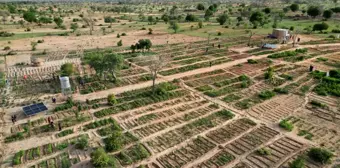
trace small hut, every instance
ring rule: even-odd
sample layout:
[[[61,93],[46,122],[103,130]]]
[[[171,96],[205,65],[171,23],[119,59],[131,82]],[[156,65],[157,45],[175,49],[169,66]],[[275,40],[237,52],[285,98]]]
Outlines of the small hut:
[[[31,61],[32,65],[35,66],[42,66],[44,62],[45,61],[41,58],[32,58]]]

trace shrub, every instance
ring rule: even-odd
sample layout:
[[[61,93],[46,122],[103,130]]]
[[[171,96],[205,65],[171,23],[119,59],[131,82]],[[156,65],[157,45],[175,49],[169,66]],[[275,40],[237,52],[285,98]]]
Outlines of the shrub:
[[[64,76],[71,76],[73,74],[74,68],[72,63],[66,63],[62,65],[61,68],[61,74],[59,74],[63,77]]]
[[[292,131],[294,127],[292,123],[291,123],[287,120],[282,120],[281,122],[280,120],[279,126],[284,129],[288,131]]]
[[[271,98],[275,96],[276,94],[272,91],[262,91],[259,95],[260,98],[264,100],[270,99]]]
[[[317,148],[311,148],[308,152],[308,156],[313,160],[320,163],[324,164],[329,162],[334,155],[329,151],[325,149]]]
[[[289,92],[287,88],[274,88],[274,92],[281,94],[288,94]]]
[[[257,64],[258,62],[258,61],[253,59],[249,59],[246,61],[250,64]]]
[[[75,146],[77,149],[83,149],[81,150],[85,149],[88,145],[88,139],[84,137],[81,137],[77,142]]]
[[[13,33],[9,33],[5,31],[1,31],[0,33],[0,37],[10,37],[16,35]]]
[[[9,46],[5,46],[3,50],[10,50],[11,48]]]
[[[258,149],[257,152],[258,154],[263,156],[270,155],[271,155],[271,153],[270,149],[264,148],[260,148],[262,149]]]
[[[294,162],[289,163],[289,168],[304,168],[305,166],[305,161],[302,157],[298,157],[298,158],[293,161]]]
[[[314,106],[316,106],[321,108],[325,108],[328,106],[316,100],[313,100],[309,103],[312,104]]]
[[[122,33],[121,36],[127,36],[127,34],[126,33]]]
[[[107,100],[108,104],[112,106],[116,104],[117,104],[117,99],[116,99],[114,94],[109,94],[107,98]]]
[[[91,163],[92,163],[94,167],[117,167],[116,164],[116,160],[108,155],[103,148],[99,148],[92,152],[91,155]]]

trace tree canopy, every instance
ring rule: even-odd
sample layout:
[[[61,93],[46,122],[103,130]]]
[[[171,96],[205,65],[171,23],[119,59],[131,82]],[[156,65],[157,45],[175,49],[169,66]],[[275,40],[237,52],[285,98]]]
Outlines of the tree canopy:
[[[321,15],[321,9],[317,6],[310,6],[307,11],[307,14],[312,17],[314,18],[320,15]]]
[[[299,5],[295,3],[290,6],[291,11],[295,12],[299,10]]]
[[[219,22],[220,25],[224,25],[228,19],[228,15],[227,14],[223,14],[217,17],[219,18],[215,19]]]

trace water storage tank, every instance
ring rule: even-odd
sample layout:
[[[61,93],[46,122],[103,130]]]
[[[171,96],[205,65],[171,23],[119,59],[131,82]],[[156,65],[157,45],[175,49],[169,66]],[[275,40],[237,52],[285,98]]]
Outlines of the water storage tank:
[[[274,29],[272,34],[275,38],[280,39],[284,39],[284,38],[289,36],[289,30],[285,29]]]
[[[69,77],[60,77],[61,88],[64,89],[70,89],[71,88],[70,84]]]

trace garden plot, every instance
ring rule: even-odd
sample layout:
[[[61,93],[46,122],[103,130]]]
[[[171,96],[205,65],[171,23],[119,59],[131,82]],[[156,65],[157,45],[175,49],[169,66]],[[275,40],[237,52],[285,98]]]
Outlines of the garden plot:
[[[221,110],[208,116],[189,123],[183,126],[162,134],[147,141],[147,144],[151,150],[155,153],[158,153],[164,151],[164,150],[174,146],[198,134],[217,126],[217,125],[221,124],[230,119],[233,118],[234,114],[226,110]]]
[[[166,110],[153,113],[151,113],[126,121],[122,122],[122,124],[121,124],[124,128],[131,129],[135,127],[137,127],[141,125],[147,124],[151,122],[160,120],[168,118],[173,116],[187,111],[188,110],[193,109],[198,107],[203,106],[209,102],[203,100],[198,102],[188,103],[182,105],[178,107],[167,109]]]
[[[124,166],[130,165],[145,159],[151,156],[151,154],[143,144],[136,144],[126,149],[113,156],[120,162],[120,163],[123,167]]]
[[[79,160],[76,158],[70,158],[69,154],[67,153],[63,153],[55,157],[45,160],[41,162],[36,165],[30,166],[30,168],[40,168],[61,167],[70,167],[75,164],[76,164],[81,160]]]
[[[328,123],[325,123],[325,121],[316,120],[312,117],[307,115],[305,118],[299,117],[291,116],[287,118],[287,121],[293,124],[296,128],[294,132],[299,136],[300,136],[317,143],[321,146],[330,149],[330,150],[340,152],[340,138],[339,131],[340,131],[337,125],[333,125]]]
[[[336,123],[340,123],[340,114],[339,107],[340,99],[339,101],[336,97],[328,96],[320,96],[313,93],[311,93],[308,97],[308,99],[311,101],[307,104],[306,108],[313,112],[312,113],[312,114],[317,116],[328,121],[330,121]]]
[[[136,168],[161,168],[159,165],[153,162],[152,163],[144,164],[141,165]]]
[[[259,126],[261,127],[255,129],[232,142],[228,144],[225,146],[226,150],[230,152],[236,156],[240,156],[252,151],[256,148],[263,144],[267,143],[270,140],[276,137],[276,136],[280,133],[266,126]]]
[[[228,165],[231,162],[236,158],[231,154],[226,151],[223,150],[219,152],[212,157],[205,161],[195,166],[192,167],[194,168],[217,168]]]
[[[253,152],[246,157],[246,161],[252,165],[251,167],[257,168],[269,168],[274,167],[286,158],[300,151],[304,148],[304,144],[297,141],[293,139],[287,137],[283,137],[268,145],[261,149],[267,151],[266,153],[263,153],[258,150]]]
[[[212,140],[216,143],[219,144],[223,144],[227,142],[233,138],[251,129],[256,126],[256,123],[251,120],[247,118],[241,118],[243,119],[239,119],[220,128],[212,131],[206,134],[207,137]]]
[[[118,114],[117,117],[121,122],[123,127],[127,129],[129,129],[135,127],[135,123],[134,122],[130,123],[126,123],[124,122],[128,120],[132,120],[135,118],[147,113],[150,113],[170,108],[174,108],[178,106],[178,104],[180,108],[184,104],[192,103],[200,101],[204,100],[203,99],[203,98],[199,96],[192,93],[191,93],[181,97],[156,104],[146,107],[141,108],[137,110],[135,110],[121,114]]]
[[[259,72],[257,72],[266,68],[270,65],[270,63],[267,59],[263,59],[261,60],[257,60],[258,63],[253,64],[245,63],[237,65],[234,66],[229,68],[225,69],[226,71],[231,72],[237,75],[241,75],[245,74],[245,75],[253,77],[259,74]]]
[[[199,87],[205,85],[211,84],[216,82],[221,81],[235,77],[234,75],[227,72],[224,73],[216,74],[209,76],[193,80],[187,80],[186,79],[185,84],[191,87]]]
[[[184,146],[178,149],[177,149],[170,153],[157,158],[157,160],[162,166],[170,168],[173,167],[173,168],[178,167],[183,167],[187,164],[203,156],[214,148],[216,147],[216,145],[207,139],[202,137],[197,137],[199,138],[194,139]]]
[[[286,95],[278,96],[271,100],[257,105],[251,108],[248,112],[249,115],[256,118],[267,121],[274,122],[278,121],[286,117],[296,110],[297,108],[301,107],[304,102],[304,99],[299,96],[292,94],[288,94],[290,95]]]
[[[211,105],[204,107],[199,108],[188,112],[185,114],[181,115],[177,117],[166,118],[165,120],[158,122],[153,123],[134,130],[133,129],[133,133],[142,138],[142,137],[146,137],[150,135],[165,129],[171,127],[187,122],[202,116],[212,112],[215,111],[219,110],[219,107],[215,105],[211,104]]]
[[[247,164],[243,162],[241,162],[237,164],[232,168],[253,168],[251,167]]]

